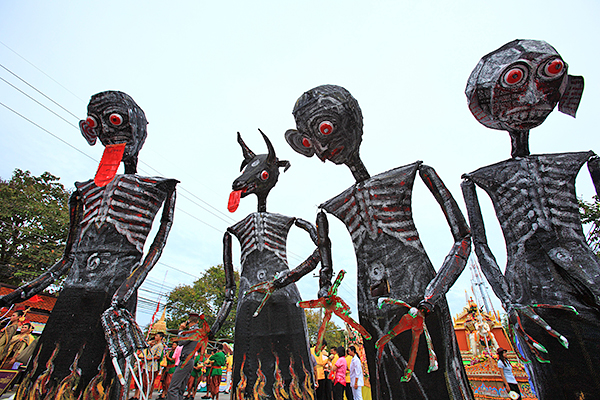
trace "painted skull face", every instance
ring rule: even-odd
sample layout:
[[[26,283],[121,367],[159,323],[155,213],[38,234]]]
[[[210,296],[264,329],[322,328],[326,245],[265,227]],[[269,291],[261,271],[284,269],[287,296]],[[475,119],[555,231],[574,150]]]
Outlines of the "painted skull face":
[[[482,58],[470,77],[466,89],[470,109],[479,122],[491,128],[512,131],[525,131],[540,125],[553,110],[565,92],[568,84],[567,65],[553,47],[543,41],[525,40],[515,40]]]
[[[127,143],[125,149],[123,160],[137,156],[144,142],[147,135],[146,127],[147,123],[144,112],[131,97],[124,93],[113,91],[108,91],[93,95],[88,107],[88,115],[85,121],[80,122],[82,133],[90,144],[94,144],[96,136],[104,146],[121,143]]]
[[[357,156],[362,137],[362,114],[357,102],[347,90],[341,87],[332,85],[323,85],[310,90],[302,95],[297,101],[293,111],[296,122],[297,130],[288,130],[285,135],[287,141],[294,150],[310,158],[314,153],[322,161],[328,160],[336,164],[343,164],[353,157]]]
[[[567,66],[558,55],[536,54],[526,54],[518,61],[508,66],[501,72],[492,93],[491,104],[491,115],[503,125],[514,130],[527,130],[540,125],[553,110],[561,98],[560,90]]]

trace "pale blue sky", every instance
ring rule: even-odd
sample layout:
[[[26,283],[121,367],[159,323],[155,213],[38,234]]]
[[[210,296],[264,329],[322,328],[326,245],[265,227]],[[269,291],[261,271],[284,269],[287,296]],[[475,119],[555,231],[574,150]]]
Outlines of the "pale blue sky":
[[[497,2],[475,1],[342,1],[260,1],[184,2],[132,1],[127,2],[3,1],[0,6],[0,63],[78,117],[73,117],[0,67],[0,77],[26,92],[70,122],[63,121],[0,80],[0,101],[90,156],[92,160],[0,105],[0,177],[8,179],[16,167],[38,174],[47,171],[59,176],[66,187],[93,177],[103,147],[89,147],[74,125],[85,116],[89,96],[104,90],[120,90],[130,94],[145,111],[150,122],[148,138],[140,156],[140,174],[171,177],[181,180],[175,222],[161,261],[152,272],[146,288],[157,292],[164,279],[166,288],[193,281],[191,276],[169,268],[165,264],[198,276],[205,268],[222,262],[222,231],[257,208],[254,196],[243,199],[236,214],[223,216],[203,202],[225,213],[232,180],[238,175],[242,153],[234,138],[238,130],[256,153],[266,150],[256,128],[261,128],[271,139],[280,158],[289,160],[292,165],[269,196],[268,211],[314,220],[318,205],[354,183],[346,167],[320,163],[316,158],[307,159],[293,152],[282,137],[286,129],[295,127],[291,111],[296,99],[305,91],[320,84],[344,85],[359,101],[364,115],[364,136],[360,154],[371,175],[419,160],[434,167],[465,210],[460,190],[461,174],[510,157],[510,143],[506,132],[493,131],[478,124],[467,109],[464,90],[468,76],[481,57],[513,39],[542,39],[552,44],[569,64],[569,73],[584,76],[586,85],[577,120],[555,111],[544,124],[531,132],[531,153],[600,150],[596,117],[600,104],[599,67],[600,7],[597,1],[511,1]],[[422,182],[416,182],[413,202],[417,226],[432,261],[438,269],[453,242],[442,213]],[[355,259],[349,235],[342,223],[330,217],[335,267],[349,270],[341,294],[355,307]],[[505,261],[504,242],[488,199],[480,192],[491,246],[502,265]],[[313,250],[305,232],[294,228],[288,240],[292,267]],[[453,315],[462,309],[470,276],[467,270],[448,296]],[[306,277],[298,284],[304,299],[314,298],[318,280]],[[585,168],[579,176],[578,193],[590,199],[593,189]],[[142,308],[138,321],[146,324],[151,316]],[[239,246],[234,243],[234,259],[239,267]],[[157,294],[141,291],[141,295],[155,301]]]

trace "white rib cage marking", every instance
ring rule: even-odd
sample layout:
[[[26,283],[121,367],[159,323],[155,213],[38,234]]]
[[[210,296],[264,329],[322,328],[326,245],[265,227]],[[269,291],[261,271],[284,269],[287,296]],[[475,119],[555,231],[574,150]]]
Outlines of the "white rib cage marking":
[[[230,228],[230,231],[235,234],[240,243],[241,249],[241,262],[243,266],[247,258],[252,252],[268,250],[274,254],[284,263],[288,266],[286,251],[286,240],[288,232],[295,219],[291,217],[284,216],[279,214],[265,213],[252,213],[243,220]]]
[[[575,191],[575,178],[582,165],[588,160],[592,152],[573,153],[530,156],[521,160],[509,160],[500,164],[482,168],[471,175],[476,183],[490,193],[495,206],[497,215],[505,235],[517,242],[520,238],[529,237],[539,226],[548,229],[565,229],[578,236],[581,229],[578,213],[578,206]],[[514,168],[503,169],[512,163]],[[499,183],[503,178],[507,178],[505,182]],[[490,182],[490,176],[495,177]]]
[[[106,187],[97,187],[92,180],[82,183],[75,183],[81,193],[84,206],[82,225],[80,237],[84,235],[87,229],[93,224],[99,227],[105,223],[111,224],[133,244],[141,254],[146,238],[150,231],[153,220],[167,194],[156,188],[157,183],[168,180],[160,178],[142,178],[129,175],[117,175]],[[144,195],[140,196],[140,186]]]

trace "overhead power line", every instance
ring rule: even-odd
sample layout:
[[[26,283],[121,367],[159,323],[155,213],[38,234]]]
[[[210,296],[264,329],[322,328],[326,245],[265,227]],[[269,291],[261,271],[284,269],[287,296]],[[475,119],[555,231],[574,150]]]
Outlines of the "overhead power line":
[[[68,124],[76,128],[78,127],[72,123],[40,102],[31,96],[15,86],[14,85],[3,78],[0,77],[0,80],[4,81],[7,84],[24,95],[56,116],[64,121]]]
[[[45,132],[49,134],[56,139],[80,153],[85,156],[96,162],[99,162],[89,155],[72,145],[58,136],[41,126],[30,119],[26,117],[10,107],[1,102],[0,101],[0,105],[1,105],[17,115],[32,124]]]
[[[71,94],[76,98],[85,103],[85,100],[84,100],[79,97],[74,93],[57,81],[45,72],[29,61],[7,45],[1,41],[0,40],[0,44],[1,44],[19,57],[32,66],[51,80],[57,84]]]

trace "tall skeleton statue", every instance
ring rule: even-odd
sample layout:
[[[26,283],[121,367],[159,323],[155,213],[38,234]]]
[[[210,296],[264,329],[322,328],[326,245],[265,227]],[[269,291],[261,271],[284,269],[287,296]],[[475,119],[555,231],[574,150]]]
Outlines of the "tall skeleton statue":
[[[294,224],[308,232],[313,242],[317,243],[317,231],[311,223],[297,218],[266,212],[267,195],[277,182],[280,168],[289,169],[290,162],[279,160],[269,139],[261,132],[268,149],[268,154],[256,154],[249,149],[238,132],[238,142],[242,148],[244,159],[241,165],[242,174],[233,182],[229,206],[231,212],[236,211],[240,198],[254,193],[258,199],[258,212],[249,215],[241,221],[230,227],[224,235],[224,266],[232,265],[231,234],[236,235],[241,245],[241,261],[242,267],[235,330],[233,385],[235,392],[231,395],[236,399],[256,398],[267,399],[287,399],[314,398],[314,380],[310,361],[306,321],[304,311],[295,305],[302,299],[294,282],[316,267],[321,258],[318,247],[302,264],[289,271],[286,253],[286,238],[289,230]]]
[[[175,201],[176,180],[154,177],[143,177],[136,175],[137,157],[147,135],[147,121],[143,111],[128,94],[115,91],[107,91],[92,96],[88,108],[88,118],[80,122],[82,133],[92,146],[98,138],[106,148],[95,179],[76,183],[76,189],[70,199],[70,226],[64,254],[58,262],[38,278],[0,299],[1,306],[20,302],[40,292],[63,274],[68,274],[51,315],[40,339],[35,361],[21,384],[17,398],[55,398],[68,394],[76,397],[91,398],[102,388],[105,398],[123,398],[124,393],[107,354],[107,344],[118,368],[123,370],[124,358],[137,349],[147,346],[143,336],[132,315],[135,310],[137,290],[160,256],[172,224]],[[162,204],[163,208],[159,229],[146,255],[142,260],[143,247],[154,219]],[[114,176],[121,161],[125,164],[125,174]]]
[[[464,268],[470,249],[470,235],[468,226],[457,204],[434,170],[419,161],[370,177],[359,156],[359,147],[362,136],[362,114],[358,103],[346,89],[331,84],[310,89],[297,100],[293,112],[298,130],[288,130],[284,137],[295,151],[308,157],[316,154],[320,160],[348,165],[357,183],[338,196],[322,204],[320,208],[334,215],[344,222],[352,237],[357,259],[358,304],[360,323],[374,338],[364,342],[372,382],[374,399],[469,399],[473,397],[462,363],[447,303],[444,296]],[[437,275],[424,249],[412,219],[411,202],[413,184],[418,173],[443,210],[455,241]],[[425,319],[439,363],[439,370],[428,374],[430,367],[426,340],[418,340],[424,328]],[[331,278],[329,246],[321,246],[323,263],[322,273],[322,292],[329,290],[323,283]],[[325,212],[319,212],[320,219],[326,221]],[[376,340],[380,346],[380,357],[376,348]],[[396,307],[411,304],[419,307]]]
[[[462,187],[471,226],[475,250],[484,273],[508,313],[511,330],[531,362],[536,393],[541,400],[562,399],[597,398],[600,391],[600,262],[586,242],[579,216],[574,182],[580,169],[586,161],[597,193],[600,187],[600,165],[598,157],[591,151],[572,153],[530,155],[528,141],[530,129],[542,124],[558,103],[558,110],[574,117],[583,91],[583,77],[567,75],[567,65],[555,49],[546,42],[535,40],[515,40],[483,57],[471,74],[466,89],[469,108],[477,120],[488,128],[508,131],[512,144],[511,159],[487,166],[465,175]],[[476,193],[477,185],[490,196],[503,232],[507,248],[507,265],[503,274],[488,246],[483,219]]]

